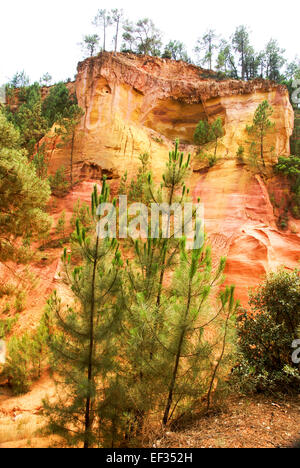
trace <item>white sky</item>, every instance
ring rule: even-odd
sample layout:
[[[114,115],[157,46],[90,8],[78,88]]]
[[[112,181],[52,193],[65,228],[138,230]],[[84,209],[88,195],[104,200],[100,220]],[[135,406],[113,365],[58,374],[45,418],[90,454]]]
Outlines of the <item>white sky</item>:
[[[278,40],[281,47],[286,49],[287,58],[292,60],[296,54],[300,55],[299,36],[300,4],[299,0],[287,0],[283,2],[272,0],[200,0],[194,1],[154,0],[146,1],[126,0],[100,0],[51,0],[47,2],[39,0],[17,0],[1,2],[0,53],[0,84],[6,82],[18,71],[26,70],[32,81],[37,80],[48,71],[56,81],[73,78],[76,71],[77,62],[83,58],[79,45],[83,35],[96,32],[91,22],[99,8],[123,8],[127,17],[133,21],[146,16],[152,18],[158,28],[164,32],[163,40],[178,39],[185,43],[190,54],[198,37],[204,34],[207,29],[216,29],[217,33],[226,37],[233,33],[237,25],[246,24],[252,31],[252,42],[256,49],[262,49],[267,41],[272,37]]]

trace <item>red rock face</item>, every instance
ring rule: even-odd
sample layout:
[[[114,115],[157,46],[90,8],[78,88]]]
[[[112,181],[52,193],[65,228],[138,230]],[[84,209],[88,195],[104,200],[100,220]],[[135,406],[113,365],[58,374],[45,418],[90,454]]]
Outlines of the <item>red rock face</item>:
[[[259,285],[266,273],[284,266],[289,269],[293,269],[299,265],[300,257],[300,236],[289,231],[285,232],[279,231],[276,226],[273,210],[266,187],[259,176],[255,176],[243,166],[237,165],[235,161],[227,161],[222,166],[211,169],[208,173],[203,175],[193,174],[192,181],[194,199],[200,196],[201,200],[204,204],[205,214],[205,226],[208,237],[213,249],[215,264],[221,256],[227,256],[226,275],[226,284],[236,284],[236,296],[247,306],[248,298],[248,290]],[[300,233],[300,221],[293,220],[296,227]]]

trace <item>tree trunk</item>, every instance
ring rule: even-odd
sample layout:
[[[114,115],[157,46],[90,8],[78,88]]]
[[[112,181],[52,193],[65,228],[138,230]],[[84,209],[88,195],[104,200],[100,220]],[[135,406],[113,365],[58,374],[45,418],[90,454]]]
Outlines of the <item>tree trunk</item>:
[[[217,149],[218,143],[218,139],[216,139],[215,148],[214,154],[214,158],[216,158]]]
[[[163,418],[163,424],[166,425],[168,421],[170,411],[173,400],[173,396],[178,370],[183,342],[186,330],[185,326],[181,333],[178,346],[174,368],[172,376],[171,385],[170,383],[168,398]],[[190,307],[191,295],[191,279],[189,285],[188,300],[184,318],[184,321],[186,321],[189,311]]]
[[[70,174],[71,186],[71,190],[73,187],[73,159],[74,149],[75,135],[75,131],[74,129],[72,136],[71,149],[70,166]]]
[[[263,133],[261,133],[261,157],[263,164],[264,167],[266,167],[266,166],[264,158],[264,152],[263,137]]]
[[[115,54],[117,51],[118,40],[119,28],[119,21],[117,21],[116,35],[115,40]]]
[[[93,378],[93,361],[94,339],[94,327],[95,305],[95,284],[97,267],[98,259],[98,254],[99,238],[97,235],[96,248],[93,267],[92,288],[90,324],[90,335],[88,367],[88,382],[89,386],[87,399],[86,399],[85,422],[85,433],[84,448],[89,448],[90,442],[89,437],[90,433],[91,421],[90,413],[91,407],[91,398],[90,394],[91,386]]]

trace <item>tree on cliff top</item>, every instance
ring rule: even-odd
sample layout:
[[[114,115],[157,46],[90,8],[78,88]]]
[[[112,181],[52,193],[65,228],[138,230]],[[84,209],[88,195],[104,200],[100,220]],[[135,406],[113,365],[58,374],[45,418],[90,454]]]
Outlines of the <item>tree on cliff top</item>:
[[[93,23],[96,27],[100,27],[102,29],[103,41],[103,51],[106,51],[106,41],[107,29],[112,23],[112,19],[111,12],[106,10],[107,9],[100,9],[95,17]]]
[[[124,12],[123,9],[112,9],[111,12],[111,20],[113,24],[115,24],[116,29],[114,37],[114,50],[116,53],[118,46],[118,42],[120,26],[122,22],[124,16]]]
[[[88,55],[87,54],[91,57],[93,57],[95,53],[96,49],[99,44],[99,40],[100,40],[99,36],[96,34],[92,34],[94,35],[85,35],[82,42],[80,44],[84,55]]]
[[[12,124],[8,122],[4,115],[0,110],[0,261],[6,261],[10,260],[24,262],[28,259],[28,250],[26,246],[30,240],[34,240],[45,234],[49,229],[51,224],[49,216],[43,211],[50,196],[50,190],[48,181],[42,180],[37,176],[34,164],[29,162],[24,152],[19,147],[20,138],[19,133]]]
[[[199,64],[202,65],[207,64],[210,70],[212,70],[212,66],[213,56],[214,50],[217,49],[217,45],[216,45],[215,41],[217,37],[214,30],[208,30],[203,36],[202,38],[198,39],[197,44],[195,48],[195,51],[197,55]],[[204,57],[203,55],[204,52]]]
[[[129,50],[135,52],[139,54],[156,56],[160,56],[160,51],[162,44],[161,38],[162,34],[155,26],[152,20],[148,18],[145,18],[140,20],[135,24],[126,21],[123,27],[124,31],[123,38],[124,42],[122,46],[122,51]]]
[[[185,45],[181,42],[177,40],[171,40],[165,47],[165,48],[164,52],[162,56],[164,58],[169,58],[175,60],[181,60],[190,63],[190,60],[187,53]]]
[[[246,76],[246,69],[245,62],[248,46],[249,48],[249,32],[246,26],[242,25],[235,29],[236,30],[232,38],[232,43],[233,49],[240,55],[239,60],[241,67],[241,76],[242,80],[244,80]]]
[[[250,126],[246,125],[246,130],[250,136],[254,138],[254,144],[259,144],[260,148],[260,154],[264,167],[266,167],[264,155],[265,149],[264,144],[266,135],[275,128],[275,123],[270,121],[269,117],[273,114],[273,110],[267,100],[264,100],[258,107],[255,112],[253,120],[253,124]]]
[[[280,79],[280,71],[282,67],[286,61],[283,55],[285,50],[280,48],[277,41],[273,39],[271,39],[266,46],[264,51],[265,71],[266,78],[275,81]]]

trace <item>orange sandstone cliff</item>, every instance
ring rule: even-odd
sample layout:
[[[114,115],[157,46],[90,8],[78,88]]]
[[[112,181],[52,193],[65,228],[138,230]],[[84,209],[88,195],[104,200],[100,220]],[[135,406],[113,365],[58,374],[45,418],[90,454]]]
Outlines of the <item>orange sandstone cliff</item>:
[[[146,152],[150,153],[152,170],[156,177],[160,176],[175,138],[179,137],[183,149],[192,153],[193,172],[190,182],[195,200],[199,195],[205,207],[205,226],[217,258],[221,255],[226,255],[228,260],[226,270],[227,282],[237,284],[237,296],[246,304],[248,297],[248,288],[259,284],[265,273],[282,265],[291,269],[298,265],[300,258],[300,222],[294,219],[292,231],[283,232],[278,230],[269,194],[264,180],[236,162],[236,152],[239,145],[244,145],[247,138],[245,127],[252,122],[253,115],[259,103],[267,99],[274,109],[272,119],[276,125],[274,133],[268,137],[266,148],[275,150],[265,157],[269,163],[274,163],[277,155],[290,155],[289,139],[293,129],[293,112],[286,87],[268,81],[260,80],[245,82],[234,80],[220,80],[217,74],[182,62],[124,54],[103,53],[98,57],[88,59],[78,64],[78,73],[75,86],[79,104],[86,113],[77,131],[75,145],[75,171],[81,180],[99,179],[104,172],[112,179],[121,177],[126,170],[130,177],[136,173],[139,154]],[[203,118],[214,119],[219,116],[223,119],[225,133],[218,148],[219,164],[208,170],[202,168],[193,145],[193,134],[198,121]],[[55,150],[51,155],[51,171],[55,170],[62,165],[69,168],[69,148]]]
[[[196,149],[188,146],[193,144],[193,134],[199,120],[204,118],[213,119],[220,116],[224,124],[225,134],[219,146],[218,155],[224,157],[234,156],[239,145],[244,144],[246,139],[245,126],[251,123],[255,109],[266,98],[275,110],[272,117],[276,124],[276,130],[267,143],[269,147],[274,146],[274,154],[279,155],[289,154],[289,140],[293,127],[293,113],[286,88],[264,80],[245,82],[237,80],[219,80],[217,74],[186,63],[152,57],[121,54],[104,53],[97,57],[90,58],[79,64],[75,87],[79,104],[85,110],[85,115],[77,132],[75,163],[77,175],[84,179],[90,176],[99,176],[103,171],[113,178],[122,176],[126,169],[131,175],[136,171],[138,155],[147,151],[151,156],[153,170],[158,174],[162,171],[170,148],[176,137],[193,153]],[[60,149],[51,154],[51,167],[53,171],[63,164],[68,169],[69,163],[68,149]]]
[[[107,173],[115,192],[120,177],[127,171],[130,179],[137,171],[139,154],[146,152],[150,153],[151,165],[155,177],[159,178],[164,167],[175,138],[179,137],[183,151],[192,153],[193,171],[189,182],[195,201],[199,196],[204,204],[205,216],[205,228],[215,256],[215,264],[220,256],[227,256],[226,281],[237,285],[237,296],[246,305],[248,297],[248,288],[257,286],[265,273],[281,266],[291,269],[299,265],[300,255],[300,221],[290,220],[289,229],[283,232],[278,229],[269,193],[278,201],[286,191],[280,180],[266,180],[237,162],[236,149],[248,139],[244,128],[252,121],[254,112],[260,102],[267,99],[274,109],[272,119],[276,125],[274,133],[269,136],[266,147],[275,149],[266,156],[268,164],[274,163],[277,155],[289,155],[289,140],[293,127],[293,112],[286,88],[264,80],[245,82],[234,80],[221,80],[217,74],[185,63],[157,58],[122,54],[104,53],[97,57],[88,59],[78,65],[78,74],[75,82],[68,85],[76,91],[79,104],[86,112],[76,132],[74,158],[74,176],[81,181],[67,197],[56,202],[54,217],[56,221],[61,211],[65,210],[69,220],[76,200],[88,200],[94,183]],[[205,118],[214,119],[218,116],[222,117],[225,133],[218,147],[219,164],[211,168],[203,167],[196,154],[197,148],[193,146],[193,134],[199,120]],[[55,147],[56,138],[51,138],[48,145],[51,173],[63,165],[69,171],[70,161],[70,148]],[[57,286],[57,274],[46,273],[45,293],[33,307],[38,314],[50,292]],[[54,272],[60,267],[57,262],[51,266]],[[50,91],[46,88],[43,95]]]

